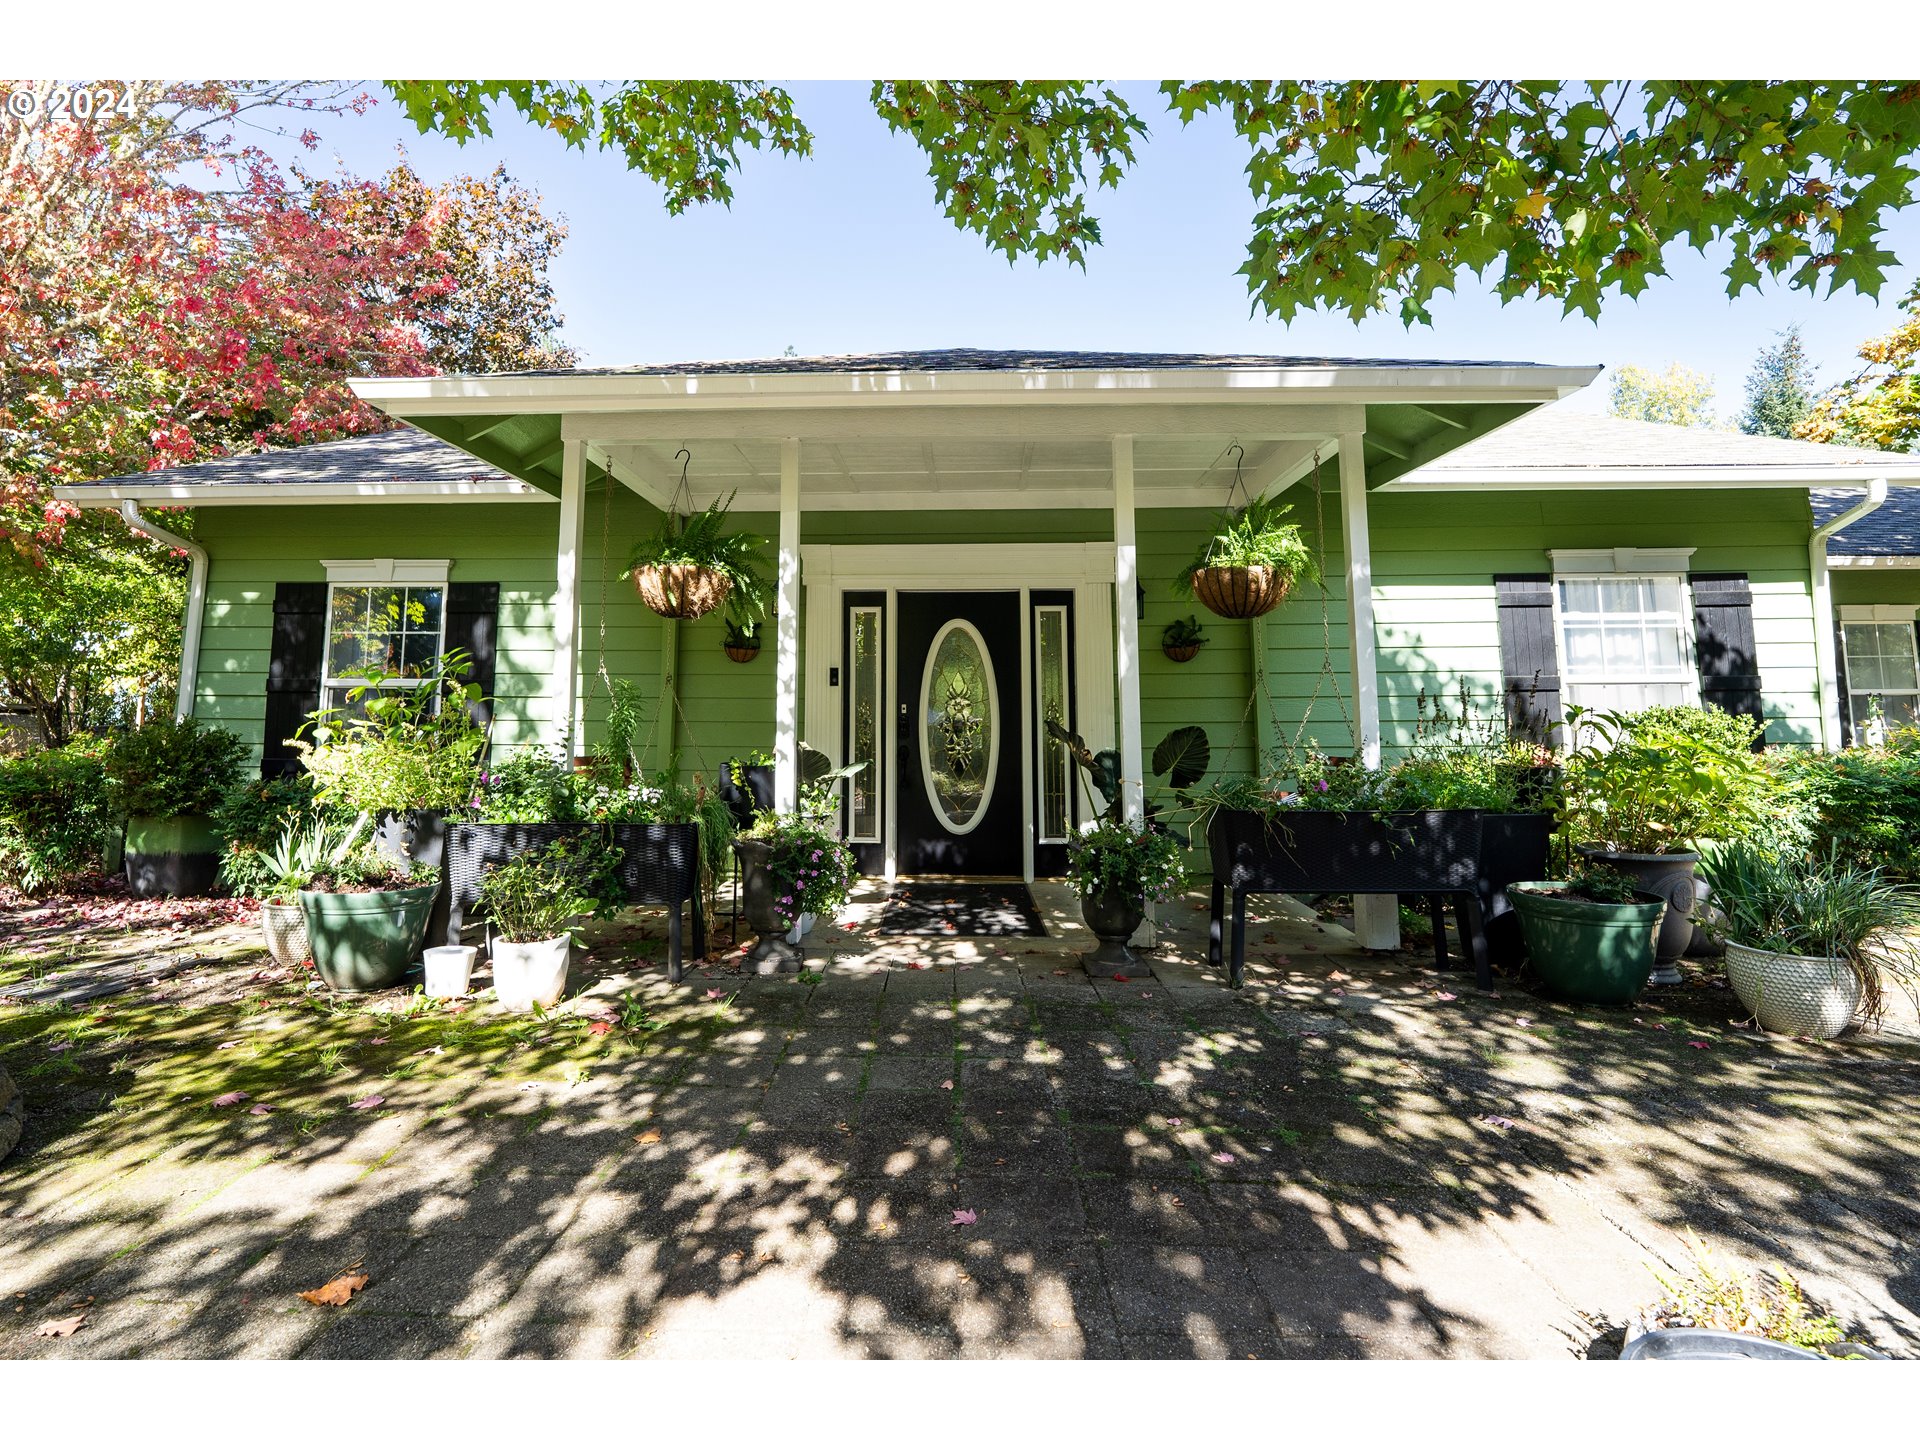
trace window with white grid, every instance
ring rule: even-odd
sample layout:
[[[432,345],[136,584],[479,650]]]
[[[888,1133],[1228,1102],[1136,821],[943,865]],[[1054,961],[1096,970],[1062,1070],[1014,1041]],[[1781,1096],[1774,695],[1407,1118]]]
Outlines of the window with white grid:
[[[1560,668],[1566,701],[1592,709],[1631,712],[1655,705],[1698,705],[1699,683],[1692,644],[1692,619],[1684,574],[1607,574],[1586,576],[1563,574],[1556,576],[1556,602]]]

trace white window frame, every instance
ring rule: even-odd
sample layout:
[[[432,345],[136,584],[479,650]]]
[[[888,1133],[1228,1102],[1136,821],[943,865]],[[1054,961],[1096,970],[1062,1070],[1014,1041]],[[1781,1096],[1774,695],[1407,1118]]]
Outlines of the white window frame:
[[[379,586],[411,588],[439,588],[442,593],[435,657],[436,667],[446,653],[446,629],[451,561],[376,559],[322,562],[328,577],[326,614],[327,618],[323,644],[320,695],[322,709],[344,708],[346,691],[366,682],[353,677],[337,676],[332,669],[334,596],[340,588],[358,589]],[[384,690],[412,690],[432,683],[430,677],[395,677],[383,681],[377,688]]]
[[[1554,562],[1552,601],[1556,659],[1562,694],[1571,703],[1573,687],[1583,685],[1633,684],[1686,686],[1686,703],[1698,708],[1702,702],[1695,638],[1695,622],[1692,589],[1688,581],[1688,566],[1692,549],[1649,550],[1624,548],[1611,551],[1549,551]],[[1685,676],[1633,679],[1584,680],[1571,674],[1562,597],[1563,582],[1601,581],[1677,580],[1680,599],[1679,615]]]
[[[1033,678],[1035,722],[1031,739],[1036,751],[1035,764],[1040,790],[1036,797],[1035,840],[1037,844],[1065,844],[1071,837],[1070,833],[1053,834],[1047,829],[1046,782],[1049,738],[1045,728],[1046,718],[1040,709],[1044,693],[1044,676],[1040,673],[1042,624],[1046,617],[1058,616],[1060,628],[1063,696],[1071,700],[1073,665],[1070,607],[1063,604],[1036,604],[1031,606],[1032,641],[1035,666]],[[1075,809],[1074,766],[1069,760],[1065,778],[1065,808],[1068,833],[1074,829]],[[1071,730],[1073,716],[1069,713],[1062,722]]]
[[[1916,673],[1920,675],[1920,638],[1915,631],[1916,614],[1920,608],[1914,605],[1883,605],[1846,605],[1838,607],[1842,650],[1847,676],[1848,726],[1854,733],[1856,744],[1861,743],[1860,724],[1853,716],[1853,701],[1860,696],[1891,696],[1912,697],[1920,709],[1920,685],[1913,689],[1895,688],[1863,687],[1855,683],[1856,669],[1852,659],[1850,627],[1865,625],[1894,625],[1902,627],[1909,646],[1915,651]]]
[[[848,683],[848,705],[847,716],[849,761],[860,758],[853,755],[855,713],[859,697],[855,684],[857,669],[851,649],[851,639],[863,615],[872,615],[879,651],[874,658],[871,694],[875,720],[874,752],[868,778],[874,798],[871,816],[872,828],[868,832],[854,833],[850,788],[848,798],[848,843],[879,844],[884,841],[885,797],[885,760],[890,732],[885,704],[887,636],[886,609],[885,604],[859,604],[847,606],[847,630],[849,649],[845,671]]]

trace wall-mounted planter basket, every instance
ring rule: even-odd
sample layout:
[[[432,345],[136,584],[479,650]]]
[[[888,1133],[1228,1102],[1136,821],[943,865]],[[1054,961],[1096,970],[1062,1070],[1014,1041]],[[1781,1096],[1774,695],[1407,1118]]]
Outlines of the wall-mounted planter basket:
[[[706,926],[699,890],[700,836],[697,824],[593,824],[559,822],[530,824],[457,824],[447,830],[447,885],[450,901],[445,943],[458,945],[466,919],[480,905],[479,880],[487,869],[562,839],[577,839],[590,829],[601,829],[622,857],[619,872],[622,898],[629,904],[656,904],[668,907],[669,979],[679,981],[682,975],[683,906],[691,900],[696,958],[704,959]]]
[[[1196,658],[1202,647],[1197,644],[1175,646],[1163,645],[1163,653],[1170,660],[1176,663],[1186,663]]]
[[[682,564],[663,564],[639,567],[633,571],[634,585],[642,601],[657,614],[669,619],[696,620],[725,604],[732,589],[732,578],[701,566]]]
[[[753,646],[723,645],[723,650],[729,660],[740,664],[750,663],[757,658],[760,653],[760,646]]]
[[[1226,619],[1248,619],[1267,614],[1279,605],[1289,592],[1291,581],[1271,566],[1236,567],[1205,567],[1194,572],[1191,585],[1195,599],[1208,610]]]

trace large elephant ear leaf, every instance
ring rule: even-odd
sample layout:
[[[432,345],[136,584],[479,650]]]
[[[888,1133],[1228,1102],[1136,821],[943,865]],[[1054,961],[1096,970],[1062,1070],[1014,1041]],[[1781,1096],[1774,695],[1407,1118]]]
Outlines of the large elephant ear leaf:
[[[1049,719],[1045,722],[1046,730],[1050,738],[1062,744],[1077,763],[1092,766],[1092,757],[1089,748],[1083,738],[1076,733],[1068,730],[1057,721]]]
[[[1116,750],[1104,750],[1092,756],[1088,767],[1093,777],[1092,782],[1110,808],[1117,802],[1121,788],[1121,758]]]
[[[1205,774],[1210,764],[1210,745],[1205,729],[1196,725],[1189,725],[1170,732],[1157,744],[1153,757],[1152,769],[1154,774],[1166,776],[1171,787],[1177,791],[1186,790],[1198,782]]]

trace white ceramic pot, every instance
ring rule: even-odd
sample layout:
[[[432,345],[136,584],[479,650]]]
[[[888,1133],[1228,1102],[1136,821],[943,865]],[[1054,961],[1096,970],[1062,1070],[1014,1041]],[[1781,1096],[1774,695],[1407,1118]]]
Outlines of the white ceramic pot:
[[[504,1008],[513,1011],[530,1011],[536,1006],[549,1007],[557,1003],[564,992],[570,959],[571,935],[562,935],[551,939],[515,944],[494,937],[491,947],[495,997]]]
[[[790,930],[786,938],[790,944],[800,944],[814,926],[817,916],[810,913],[799,915],[795,924]]]
[[[1762,951],[1728,941],[1725,953],[1729,979],[1738,998],[1769,1032],[1829,1040],[1842,1034],[1853,1022],[1862,998],[1861,980],[1845,959],[1791,955]]]
[[[271,957],[280,964],[299,966],[312,959],[304,912],[296,902],[271,900],[261,903],[262,928],[266,947]]]
[[[472,972],[478,952],[475,946],[452,945],[426,948],[423,952],[426,994],[431,997],[448,998],[467,995],[470,985]]]

